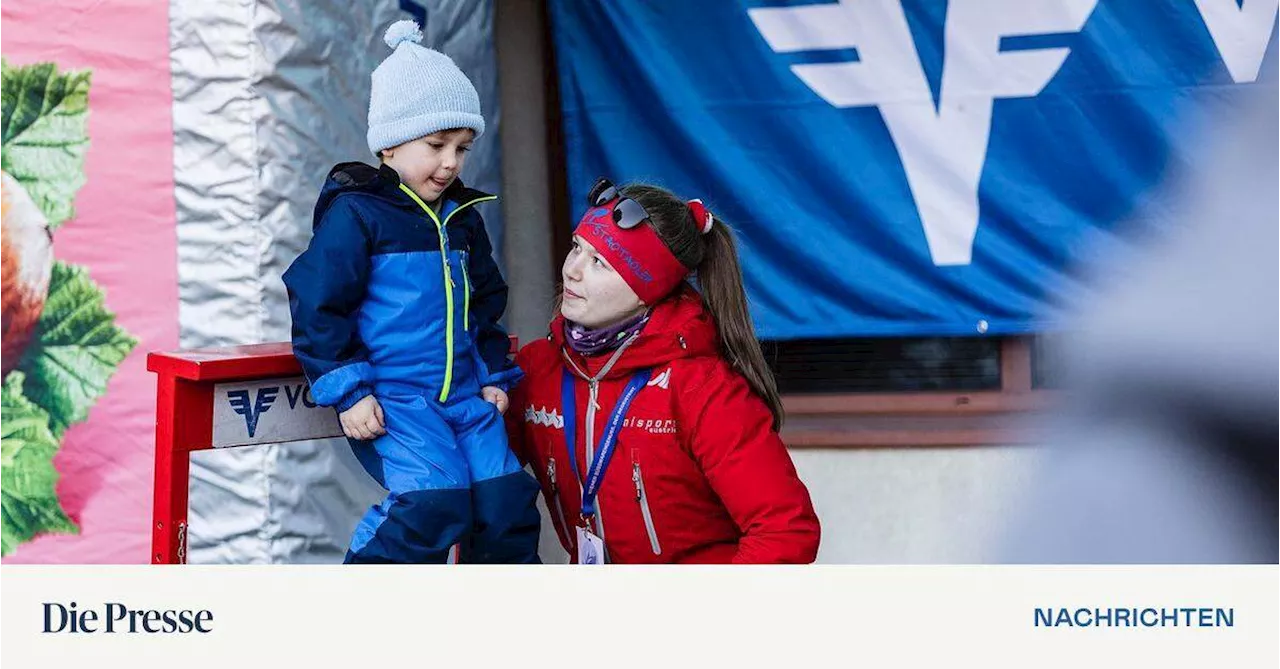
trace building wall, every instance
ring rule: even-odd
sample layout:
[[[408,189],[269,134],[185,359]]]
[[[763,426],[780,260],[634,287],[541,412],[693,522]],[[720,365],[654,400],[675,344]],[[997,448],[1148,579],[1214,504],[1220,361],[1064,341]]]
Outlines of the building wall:
[[[1042,451],[1028,446],[939,448],[909,448],[858,450],[792,450],[792,455],[801,476],[809,488],[824,531],[818,561],[824,563],[982,563],[993,559],[1008,523],[1012,520],[1025,483],[1031,476]]]

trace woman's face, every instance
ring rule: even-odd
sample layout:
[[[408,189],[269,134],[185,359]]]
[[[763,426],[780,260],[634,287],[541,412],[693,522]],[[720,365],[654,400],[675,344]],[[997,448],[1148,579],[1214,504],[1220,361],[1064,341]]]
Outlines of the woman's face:
[[[610,326],[642,312],[645,306],[634,292],[604,258],[597,255],[594,248],[590,243],[575,235],[572,241],[572,247],[562,267],[563,292],[561,306],[561,312],[566,319],[592,329]]]

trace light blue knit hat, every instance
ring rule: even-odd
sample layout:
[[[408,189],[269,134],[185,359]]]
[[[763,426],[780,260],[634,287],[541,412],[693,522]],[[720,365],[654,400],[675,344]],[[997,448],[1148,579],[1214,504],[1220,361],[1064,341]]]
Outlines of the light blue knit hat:
[[[460,128],[471,128],[479,138],[485,128],[477,90],[448,55],[419,45],[423,36],[416,23],[410,19],[392,23],[384,35],[384,42],[394,50],[373,72],[369,109],[367,138],[369,149],[374,153],[439,131]]]

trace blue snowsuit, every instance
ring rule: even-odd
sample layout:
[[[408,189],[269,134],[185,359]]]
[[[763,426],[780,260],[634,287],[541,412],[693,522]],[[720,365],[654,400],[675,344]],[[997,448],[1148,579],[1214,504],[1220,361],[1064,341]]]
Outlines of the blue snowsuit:
[[[491,245],[475,204],[497,198],[454,183],[443,194],[439,216],[419,200],[388,165],[376,168],[360,163],[342,163],[331,170],[315,208],[311,243],[284,274],[293,320],[293,346],[318,403],[344,411],[366,396],[374,394],[384,411],[387,434],[372,441],[350,440],[359,462],[390,494],[362,518],[352,539],[346,562],[443,563],[456,543],[465,562],[536,563],[540,519],[534,503],[538,488],[509,449],[501,414],[480,396],[481,386],[492,385],[509,390],[523,374],[508,358],[509,339],[497,322],[506,306],[507,288],[493,260]]]

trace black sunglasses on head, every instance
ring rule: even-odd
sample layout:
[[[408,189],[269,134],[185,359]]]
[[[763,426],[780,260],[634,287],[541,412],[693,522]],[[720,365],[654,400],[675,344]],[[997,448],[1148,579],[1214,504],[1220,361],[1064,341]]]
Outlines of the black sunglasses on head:
[[[599,178],[590,191],[588,197],[588,205],[594,207],[602,207],[617,200],[613,207],[612,216],[615,225],[623,229],[630,229],[639,225],[649,218],[648,214],[638,202],[622,195],[618,188],[606,178]]]

